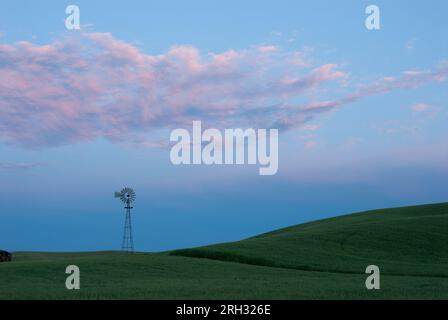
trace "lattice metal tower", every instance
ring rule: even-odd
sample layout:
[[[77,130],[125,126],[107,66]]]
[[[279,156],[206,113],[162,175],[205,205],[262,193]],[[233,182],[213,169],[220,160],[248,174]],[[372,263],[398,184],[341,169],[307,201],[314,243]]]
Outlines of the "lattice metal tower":
[[[131,209],[134,209],[131,205],[134,201],[136,197],[134,190],[130,188],[126,187],[119,192],[115,192],[115,197],[120,199],[124,204],[125,202],[125,207],[124,207],[126,211],[125,216],[125,220],[123,236],[122,243],[122,252],[133,253],[134,251],[134,246],[132,229],[131,214]]]

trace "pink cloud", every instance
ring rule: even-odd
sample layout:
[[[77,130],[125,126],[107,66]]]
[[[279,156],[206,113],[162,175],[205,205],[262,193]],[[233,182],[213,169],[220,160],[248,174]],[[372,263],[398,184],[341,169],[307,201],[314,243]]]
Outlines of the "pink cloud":
[[[306,150],[310,150],[315,149],[318,145],[319,144],[315,141],[306,141],[304,145],[304,147]]]
[[[101,138],[116,141],[138,140],[138,136],[155,129],[183,125],[198,117],[212,124],[254,122],[268,125],[271,115],[255,115],[262,107],[277,103],[284,98],[298,95],[345,76],[335,65],[324,65],[306,73],[302,67],[293,68],[284,61],[297,56],[298,52],[280,52],[279,48],[272,46],[262,46],[241,50],[231,50],[221,53],[202,54],[198,49],[191,46],[177,46],[160,55],[149,55],[107,33],[84,33],[41,46],[26,42],[0,45],[0,142],[32,147],[54,146]],[[289,74],[292,81],[285,81],[273,74]]]
[[[422,112],[427,110],[431,108],[431,106],[427,104],[423,103],[418,103],[416,104],[411,107],[414,112]]]
[[[320,125],[314,124],[304,124],[302,127],[303,130],[310,131],[316,131],[320,129]]]
[[[385,94],[397,90],[412,89],[417,88],[432,82],[440,82],[445,81],[448,71],[448,61],[443,61],[433,70],[412,70],[403,72],[402,74],[394,77],[385,77],[375,83],[361,86],[360,88],[338,99],[332,100],[313,102],[309,102],[302,105],[287,108],[283,108],[283,112],[279,114],[276,125],[281,128],[288,129],[303,125],[307,121],[312,120],[315,115],[319,113],[328,112],[370,96]]]
[[[275,46],[261,46],[238,50],[230,50],[220,53],[201,53],[197,48],[190,46],[177,46],[162,54],[152,55],[144,53],[136,47],[115,38],[110,33],[82,33],[41,46],[26,42],[11,44],[0,44],[0,142],[27,147],[41,147],[62,145],[103,138],[113,142],[126,142],[151,146],[160,144],[150,142],[147,137],[156,130],[191,125],[192,120],[200,119],[212,126],[223,127],[238,126],[292,128],[305,124],[319,114],[355,101],[366,96],[386,93],[392,90],[416,87],[431,81],[442,81],[448,73],[447,64],[432,71],[412,71],[360,89],[340,99],[308,102],[300,106],[289,102],[294,98],[308,99],[311,93],[326,90],[327,84],[338,84],[349,76],[336,64],[331,63],[309,68],[298,60],[304,55],[300,51],[286,52]]]
[[[278,52],[280,48],[274,45],[261,45],[263,46],[258,46],[257,48],[260,52],[265,53],[271,53]]]

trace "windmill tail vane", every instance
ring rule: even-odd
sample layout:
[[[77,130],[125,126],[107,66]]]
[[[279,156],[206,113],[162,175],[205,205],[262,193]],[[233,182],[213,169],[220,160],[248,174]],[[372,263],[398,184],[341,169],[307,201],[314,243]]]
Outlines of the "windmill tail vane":
[[[122,252],[134,253],[134,247],[132,227],[131,214],[131,209],[134,209],[131,205],[135,200],[136,196],[134,190],[130,188],[126,187],[119,192],[115,192],[115,198],[119,198],[125,205],[125,221],[123,234],[122,245]]]

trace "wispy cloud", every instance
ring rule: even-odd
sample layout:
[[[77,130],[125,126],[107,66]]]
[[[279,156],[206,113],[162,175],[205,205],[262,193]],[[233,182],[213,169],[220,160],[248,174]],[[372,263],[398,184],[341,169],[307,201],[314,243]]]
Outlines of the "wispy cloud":
[[[405,43],[405,49],[409,52],[413,51],[416,45],[417,41],[417,39],[415,38],[413,38],[409,40]]]
[[[310,67],[305,53],[298,51],[286,52],[275,46],[266,45],[237,50],[230,50],[220,53],[201,53],[197,48],[190,46],[176,46],[164,54],[152,55],[141,52],[137,47],[117,39],[107,33],[84,32],[79,35],[41,46],[26,42],[11,44],[0,44],[0,142],[32,148],[62,145],[103,138],[115,142],[128,142],[150,146],[160,144],[148,142],[148,133],[161,129],[190,124],[192,120],[201,119],[213,126],[228,126],[243,125],[289,129],[303,125],[320,114],[368,96],[382,94],[398,89],[414,88],[429,82],[444,80],[448,73],[448,64],[444,63],[433,70],[411,70],[397,77],[388,77],[373,84],[361,87],[338,99],[327,101],[316,101],[310,97],[327,88],[327,84],[336,84],[348,78],[348,73],[342,70],[338,64],[332,63]],[[297,104],[298,99],[306,102]]]
[[[424,103],[418,103],[414,105],[410,108],[415,112],[423,112],[430,109],[432,107],[428,104]]]
[[[0,170],[17,170],[24,171],[29,170],[42,165],[38,163],[34,163],[14,162],[0,162]]]
[[[443,61],[432,70],[412,70],[406,71],[396,77],[390,76],[384,78],[372,84],[364,85],[350,93],[338,99],[326,101],[311,102],[292,108],[284,108],[282,116],[278,120],[275,126],[285,129],[296,127],[314,118],[317,114],[330,111],[341,107],[348,104],[356,102],[366,97],[385,94],[396,90],[413,89],[417,88],[429,83],[445,81],[448,75],[448,61]]]

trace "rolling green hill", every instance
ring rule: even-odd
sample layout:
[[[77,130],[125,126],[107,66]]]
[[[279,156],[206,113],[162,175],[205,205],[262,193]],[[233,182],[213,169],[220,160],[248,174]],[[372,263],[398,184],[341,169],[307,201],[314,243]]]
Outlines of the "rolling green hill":
[[[416,299],[448,299],[448,204],[429,205],[372,211],[313,222],[275,231],[238,242],[160,253],[141,253],[130,255],[114,252],[78,253],[16,253],[14,262],[0,264],[0,299],[227,299]],[[70,264],[78,265],[81,270],[81,291],[69,291],[65,289],[65,267]],[[379,266],[381,273],[381,291],[368,291],[364,285],[366,277],[365,268],[372,264]]]
[[[384,274],[399,275],[412,275],[448,277],[448,204],[379,210],[329,219],[286,228],[238,242],[177,251],[171,254],[240,262],[309,271],[309,270],[330,272],[359,273],[369,264],[378,265]]]

